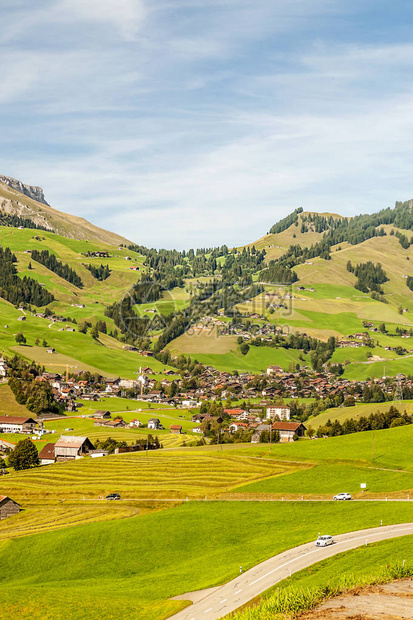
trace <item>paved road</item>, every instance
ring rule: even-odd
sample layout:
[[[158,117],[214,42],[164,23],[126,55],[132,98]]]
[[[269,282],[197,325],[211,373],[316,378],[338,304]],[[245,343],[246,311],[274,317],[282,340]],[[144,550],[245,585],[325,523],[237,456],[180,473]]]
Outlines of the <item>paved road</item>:
[[[252,568],[226,584],[216,589],[197,602],[171,617],[174,620],[216,620],[235,610],[260,594],[278,582],[292,574],[315,563],[345,551],[370,543],[405,535],[413,534],[413,523],[373,528],[340,535],[334,537],[335,544],[324,548],[316,548],[313,542],[305,544],[275,556]],[[321,532],[325,534],[329,532]]]

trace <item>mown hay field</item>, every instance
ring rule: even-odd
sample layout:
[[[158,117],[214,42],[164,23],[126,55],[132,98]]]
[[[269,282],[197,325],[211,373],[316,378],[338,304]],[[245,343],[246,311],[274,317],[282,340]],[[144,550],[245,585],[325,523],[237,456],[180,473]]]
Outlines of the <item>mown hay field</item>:
[[[270,459],[257,459],[253,457],[234,455],[226,453],[205,453],[188,449],[188,453],[155,451],[122,454],[95,459],[87,458],[76,461],[54,464],[10,474],[2,480],[2,493],[17,499],[49,499],[98,498],[112,492],[118,492],[125,498],[202,498],[206,495],[211,497],[241,484],[285,472],[289,466],[280,464]]]
[[[23,501],[21,511],[11,518],[0,521],[0,540],[7,540],[17,537],[26,536],[89,523],[126,518],[145,514],[152,511],[171,507],[170,503],[166,504],[161,502],[151,503],[141,502],[137,503],[98,501],[78,501],[48,500],[40,502]]]

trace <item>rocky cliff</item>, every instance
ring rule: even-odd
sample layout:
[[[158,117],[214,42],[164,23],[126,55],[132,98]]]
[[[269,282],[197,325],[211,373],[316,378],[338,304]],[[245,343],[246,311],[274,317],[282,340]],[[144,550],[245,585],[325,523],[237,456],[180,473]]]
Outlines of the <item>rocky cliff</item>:
[[[43,190],[41,187],[28,185],[18,180],[6,176],[0,175],[0,182],[17,191],[23,194],[36,201],[49,206],[45,199]]]
[[[41,187],[27,185],[19,181],[0,174],[0,211],[29,219],[37,225],[63,236],[71,238],[115,245],[129,245],[130,241],[121,236],[101,228],[80,217],[71,215],[52,208],[46,201]]]

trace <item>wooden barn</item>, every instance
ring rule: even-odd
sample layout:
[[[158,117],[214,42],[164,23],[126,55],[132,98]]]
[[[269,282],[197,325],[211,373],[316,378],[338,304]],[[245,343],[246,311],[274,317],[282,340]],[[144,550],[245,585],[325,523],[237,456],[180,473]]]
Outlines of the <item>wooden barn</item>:
[[[78,459],[86,455],[95,448],[91,442],[87,437],[69,436],[61,436],[55,445],[55,458],[56,462]]]
[[[10,516],[12,516],[20,512],[20,505],[16,502],[7,496],[0,496],[0,521]]]

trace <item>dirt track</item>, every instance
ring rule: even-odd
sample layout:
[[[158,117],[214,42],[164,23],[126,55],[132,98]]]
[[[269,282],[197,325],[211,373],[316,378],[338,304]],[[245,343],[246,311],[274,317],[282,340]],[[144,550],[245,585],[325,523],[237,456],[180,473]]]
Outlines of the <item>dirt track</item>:
[[[411,579],[378,586],[372,586],[354,591],[350,594],[339,596],[324,603],[312,611],[300,616],[300,620],[400,620],[413,619],[413,580]]]

